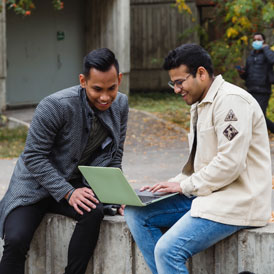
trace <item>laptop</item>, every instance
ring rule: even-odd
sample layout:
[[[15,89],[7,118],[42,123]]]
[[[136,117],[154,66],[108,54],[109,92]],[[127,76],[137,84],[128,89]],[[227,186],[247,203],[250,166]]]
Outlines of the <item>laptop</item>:
[[[179,193],[166,193],[164,194],[159,192],[153,193],[148,191],[144,191],[134,190],[129,183],[119,168],[105,167],[79,166],[77,166],[94,192],[98,198],[102,203],[115,204],[122,204],[134,206],[145,206],[152,203],[156,202],[178,194]]]

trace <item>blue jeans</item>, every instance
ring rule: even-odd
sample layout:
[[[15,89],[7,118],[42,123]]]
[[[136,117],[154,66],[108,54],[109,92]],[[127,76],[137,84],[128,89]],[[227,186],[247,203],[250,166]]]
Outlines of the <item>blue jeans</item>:
[[[193,198],[190,199],[183,195],[177,195],[149,205],[145,207],[137,207],[127,206],[125,210],[125,219],[136,242],[153,274],[163,274],[188,273],[185,263],[191,256],[211,246],[239,230],[246,227],[238,226],[228,225],[200,218],[190,217],[190,210]],[[169,230],[163,234],[163,228],[169,228]]]

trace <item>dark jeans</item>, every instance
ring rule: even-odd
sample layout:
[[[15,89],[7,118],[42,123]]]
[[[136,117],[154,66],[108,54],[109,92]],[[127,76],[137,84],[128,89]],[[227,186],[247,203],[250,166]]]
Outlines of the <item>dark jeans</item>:
[[[39,225],[44,215],[48,212],[64,215],[72,218],[78,221],[69,244],[68,257],[68,264],[65,270],[65,274],[84,274],[86,270],[89,260],[92,255],[96,245],[99,234],[100,224],[103,218],[103,208],[101,204],[97,205],[97,209],[92,209],[91,212],[84,211],[84,215],[78,214],[64,199],[58,203],[52,198],[46,198],[35,204],[17,208],[8,215],[5,222],[4,231],[4,242],[5,240],[3,255],[0,265],[0,274],[23,274],[27,252],[28,252],[33,235],[36,229]]]
[[[263,112],[265,117],[268,130],[272,133],[274,133],[274,123],[266,117],[266,110],[268,106],[268,104],[271,94],[265,93],[254,93],[250,92],[251,95],[256,99],[260,106]]]

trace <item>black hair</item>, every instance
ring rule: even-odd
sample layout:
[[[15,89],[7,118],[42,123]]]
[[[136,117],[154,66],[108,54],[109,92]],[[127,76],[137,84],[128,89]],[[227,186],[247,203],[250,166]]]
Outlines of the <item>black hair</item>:
[[[117,76],[119,73],[119,65],[117,60],[113,52],[107,48],[100,48],[94,50],[90,52],[84,57],[83,66],[83,73],[88,79],[90,72],[90,68],[94,68],[100,71],[104,72],[108,71],[111,67],[113,64],[117,71]]]
[[[261,35],[264,41],[265,41],[265,35],[264,34],[260,32],[257,32],[253,34],[253,38],[255,35]]]
[[[165,58],[164,62],[163,67],[165,70],[169,70],[180,67],[182,65],[183,65],[187,66],[189,73],[194,77],[196,77],[197,70],[200,66],[204,67],[207,71],[210,77],[214,76],[213,75],[213,68],[211,58],[207,51],[203,48],[200,46],[196,44],[184,44],[169,52],[167,57]]]

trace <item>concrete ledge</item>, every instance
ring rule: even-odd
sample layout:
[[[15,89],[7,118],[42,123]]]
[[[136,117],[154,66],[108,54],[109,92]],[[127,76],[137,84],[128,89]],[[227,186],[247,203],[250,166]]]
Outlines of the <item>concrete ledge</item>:
[[[246,269],[257,274],[270,274],[274,273],[274,224],[270,224],[263,228],[243,230],[220,242],[214,246],[194,256],[188,263],[190,274],[235,274]],[[92,260],[90,260],[86,274],[151,274],[146,264],[142,255],[134,242],[132,237],[123,217],[119,216],[106,216],[103,221],[98,243]],[[34,236],[26,264],[26,274],[61,274],[66,266],[68,245],[76,223],[76,221],[60,215],[52,214],[46,215]],[[0,245],[0,255],[2,255],[3,240]]]
[[[190,274],[236,274],[242,271],[250,271],[256,274],[269,274],[274,273],[274,222],[265,227],[253,229],[246,229],[239,232],[218,243],[214,246],[194,256],[190,261]]]
[[[151,273],[145,263],[141,253],[135,244],[128,228],[122,216],[106,216],[103,221],[97,246],[93,257],[90,261],[86,273],[87,274],[149,274]],[[59,274],[64,273],[64,269],[67,263],[67,252],[70,239],[76,225],[76,221],[61,215],[53,214],[47,214],[38,228],[32,241],[26,264],[25,274]],[[3,247],[3,241],[1,238],[0,243],[0,257],[2,257]]]

